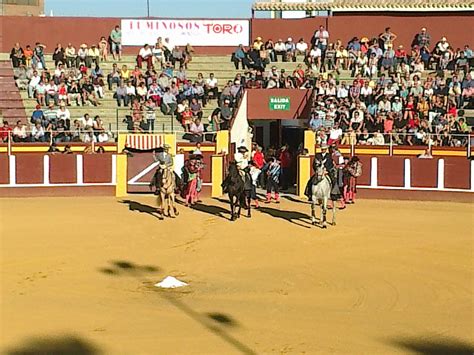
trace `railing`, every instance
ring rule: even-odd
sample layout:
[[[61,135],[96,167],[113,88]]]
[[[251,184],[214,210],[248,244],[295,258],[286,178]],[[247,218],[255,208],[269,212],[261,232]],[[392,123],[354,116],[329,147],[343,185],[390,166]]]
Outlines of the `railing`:
[[[133,125],[134,116],[139,115],[141,120],[146,123],[148,111],[144,110],[134,110],[131,108],[126,107],[122,108],[118,107],[116,110],[116,130],[120,130],[120,127],[124,125]],[[160,106],[155,111],[154,117],[154,121],[161,121],[159,125],[154,126],[153,133],[161,133],[170,131],[174,131],[174,127],[176,118],[177,117],[174,112],[169,115],[164,115],[169,117],[169,124],[171,128],[170,130],[166,130],[166,123],[159,119],[161,115]],[[129,132],[134,131],[131,129],[124,129]]]

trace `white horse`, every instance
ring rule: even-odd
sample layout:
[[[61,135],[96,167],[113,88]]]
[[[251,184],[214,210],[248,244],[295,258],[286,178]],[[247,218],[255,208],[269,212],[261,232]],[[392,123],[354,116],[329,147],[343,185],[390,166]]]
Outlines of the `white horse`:
[[[331,197],[331,192],[332,188],[330,179],[324,166],[321,164],[317,165],[315,173],[316,177],[316,181],[312,184],[311,190],[312,194],[311,199],[312,225],[317,225],[316,214],[316,205],[318,202],[321,207],[321,216],[320,220],[322,223],[322,228],[327,228],[326,215],[327,211],[328,201]],[[333,200],[332,208],[333,212],[332,217],[332,225],[335,226],[336,224],[335,218],[336,212],[336,205]]]

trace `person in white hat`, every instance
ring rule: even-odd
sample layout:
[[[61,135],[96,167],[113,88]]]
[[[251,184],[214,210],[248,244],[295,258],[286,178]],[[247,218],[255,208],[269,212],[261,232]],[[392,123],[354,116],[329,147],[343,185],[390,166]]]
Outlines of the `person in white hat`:
[[[335,180],[334,178],[335,166],[331,156],[328,151],[328,144],[324,143],[320,145],[321,152],[316,154],[313,163],[313,171],[316,171],[316,167],[319,165],[323,165],[325,168],[331,180],[331,184],[333,185]],[[311,201],[311,187],[315,178],[314,174],[309,180],[306,186],[305,190],[305,194]]]
[[[296,46],[291,37],[289,37],[286,42],[285,44],[286,56],[286,61],[295,61],[296,59],[295,52],[296,54]]]

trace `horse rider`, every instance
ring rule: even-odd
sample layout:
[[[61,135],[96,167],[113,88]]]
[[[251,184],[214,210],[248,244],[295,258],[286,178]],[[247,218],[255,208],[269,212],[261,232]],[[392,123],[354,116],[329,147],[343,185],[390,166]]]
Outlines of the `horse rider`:
[[[336,144],[332,144],[330,150],[332,154],[331,157],[333,161],[335,168],[335,175],[334,173],[335,181],[331,192],[331,196],[334,201],[339,200],[341,205],[340,209],[345,209],[345,202],[343,197],[344,175],[344,171],[345,165],[344,158],[342,154],[339,150]]]
[[[155,173],[156,181],[156,188],[158,191],[161,187],[163,173],[164,169],[173,169],[174,165],[172,156],[169,152],[170,148],[171,148],[169,144],[164,144],[162,148],[158,148],[154,156],[154,160],[159,163],[158,167]]]
[[[234,154],[234,160],[241,176],[245,186],[251,187],[249,189],[251,189],[252,179],[249,172],[250,168],[249,167],[249,163],[250,157],[248,149],[244,146],[237,147],[237,153]],[[228,180],[229,176],[227,176],[224,180],[222,184],[225,193],[227,190],[227,186],[229,182]]]
[[[320,148],[321,148],[321,152],[316,154],[313,163],[313,171],[316,171],[317,166],[322,165],[324,166],[328,176],[329,176],[331,183],[332,190],[336,181],[335,174],[335,169],[334,162],[331,155],[328,151],[328,147],[327,144],[323,143]],[[305,190],[305,194],[311,201],[312,190],[312,186],[317,178],[315,174],[309,179],[309,180],[306,186]]]

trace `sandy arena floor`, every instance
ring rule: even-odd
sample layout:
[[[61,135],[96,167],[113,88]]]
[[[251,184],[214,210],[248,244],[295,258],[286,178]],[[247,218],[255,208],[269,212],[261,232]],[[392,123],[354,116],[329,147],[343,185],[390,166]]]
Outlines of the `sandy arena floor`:
[[[474,305],[473,204],[383,201],[363,200],[338,214],[338,225],[325,230],[309,226],[309,205],[287,200],[279,205],[272,204],[254,212],[254,218],[228,222],[227,204],[209,198],[195,211],[179,205],[179,219],[160,221],[148,211],[155,203],[153,196],[132,196],[134,202],[123,203],[113,198],[45,198],[0,200],[1,264],[1,316],[0,351],[10,354],[58,353],[75,354],[342,354],[440,353],[472,353]],[[188,288],[163,292],[152,285],[170,274],[190,284]]]

